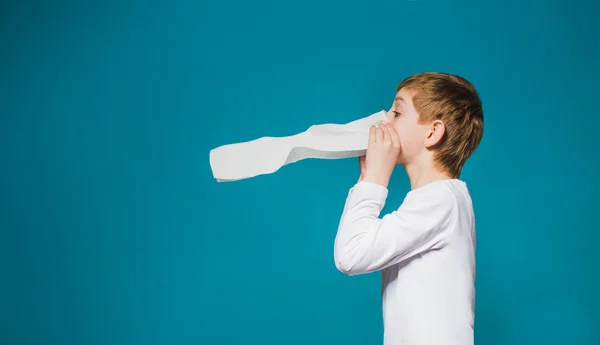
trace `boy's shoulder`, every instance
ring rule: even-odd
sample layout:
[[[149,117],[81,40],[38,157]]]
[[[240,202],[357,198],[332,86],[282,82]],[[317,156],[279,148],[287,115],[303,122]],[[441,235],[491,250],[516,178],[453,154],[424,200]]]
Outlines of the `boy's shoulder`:
[[[459,193],[468,192],[468,188],[466,182],[459,179],[441,179],[429,183],[418,188],[412,190],[407,193],[407,196],[414,195],[425,195],[438,194],[442,195],[447,194],[449,195]]]
[[[459,208],[471,204],[471,200],[468,188],[466,183],[459,179],[446,179],[435,181],[408,192],[401,206],[405,207],[431,209],[446,209]]]

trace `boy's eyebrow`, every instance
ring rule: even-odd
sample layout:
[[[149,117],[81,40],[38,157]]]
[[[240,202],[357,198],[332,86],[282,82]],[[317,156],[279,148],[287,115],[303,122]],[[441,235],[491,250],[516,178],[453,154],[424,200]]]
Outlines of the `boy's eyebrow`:
[[[406,103],[404,100],[401,96],[397,96],[396,98],[395,96],[395,101],[402,101],[402,102]]]

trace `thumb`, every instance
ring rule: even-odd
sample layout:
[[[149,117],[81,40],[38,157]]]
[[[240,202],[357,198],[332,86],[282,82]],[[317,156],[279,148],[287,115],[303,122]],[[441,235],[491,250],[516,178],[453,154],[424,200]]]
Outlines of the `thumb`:
[[[359,165],[361,173],[364,173],[365,171],[366,166],[365,162],[366,160],[366,156],[363,155],[363,156],[358,157],[359,163]]]

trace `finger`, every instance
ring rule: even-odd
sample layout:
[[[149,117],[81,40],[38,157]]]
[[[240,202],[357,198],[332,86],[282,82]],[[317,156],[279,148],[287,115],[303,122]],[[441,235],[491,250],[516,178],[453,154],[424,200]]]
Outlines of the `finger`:
[[[382,143],[383,141],[383,129],[382,131],[381,126],[379,126],[376,130],[376,143]]]
[[[399,148],[400,146],[400,142],[399,137],[393,125],[389,124],[388,128],[389,130],[389,134],[391,138],[391,140],[394,146],[395,147]]]
[[[371,126],[369,132],[369,144],[374,144],[376,141],[376,130],[375,126]]]
[[[386,142],[390,141],[391,143],[391,139],[389,129],[387,124],[381,124],[381,126],[383,133],[383,141]]]

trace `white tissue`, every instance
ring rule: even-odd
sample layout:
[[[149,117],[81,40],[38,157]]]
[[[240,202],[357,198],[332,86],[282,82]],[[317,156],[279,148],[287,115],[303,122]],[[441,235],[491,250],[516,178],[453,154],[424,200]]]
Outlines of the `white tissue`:
[[[363,118],[344,124],[327,124],[313,125],[305,131],[292,136],[280,137],[262,137],[251,141],[220,146],[210,151],[210,164],[214,178],[219,182],[230,182],[275,172],[285,165],[309,158],[326,159],[335,159],[356,157],[363,156],[366,152],[370,127],[386,120],[386,111],[383,110]]]

